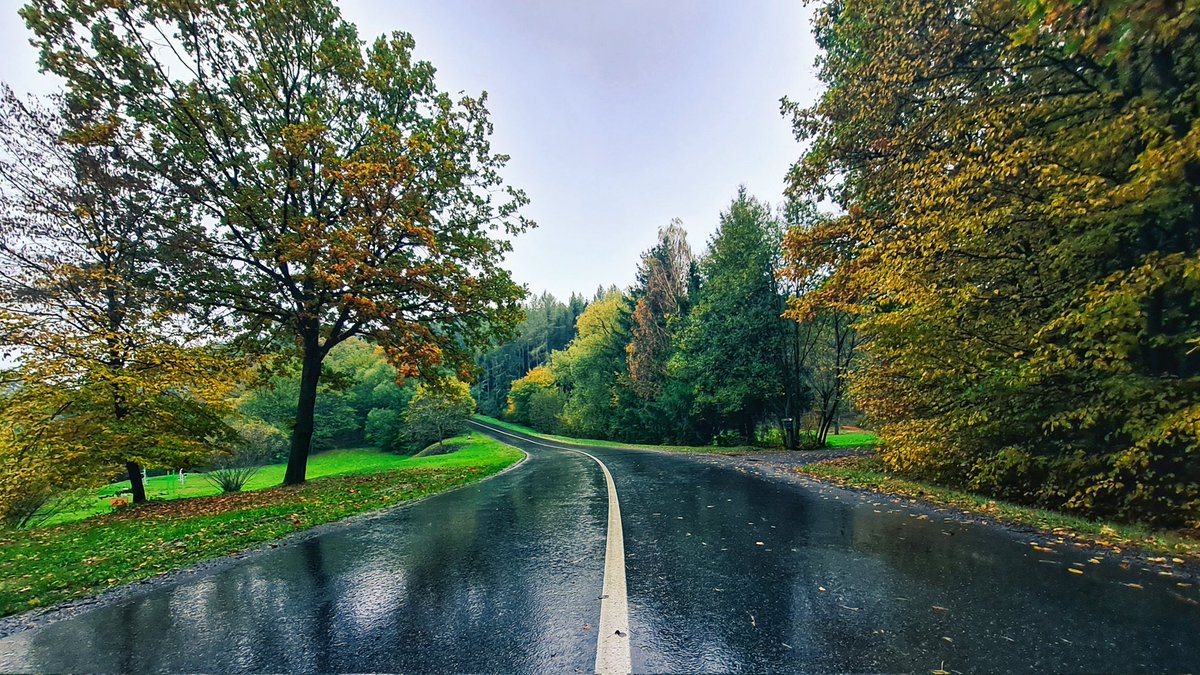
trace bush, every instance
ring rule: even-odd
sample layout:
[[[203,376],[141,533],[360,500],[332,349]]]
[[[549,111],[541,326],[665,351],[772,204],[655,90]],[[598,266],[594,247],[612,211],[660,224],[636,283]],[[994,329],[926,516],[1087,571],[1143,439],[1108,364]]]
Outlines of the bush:
[[[213,469],[205,474],[205,478],[218,488],[224,493],[233,493],[240,492],[248,481],[260,470],[260,466],[242,466],[238,467],[225,467]]]
[[[288,449],[288,441],[278,429],[260,420],[239,420],[231,425],[237,433],[238,439],[234,446],[226,451],[214,453],[209,461],[210,471],[205,474],[205,478],[225,493],[240,492],[248,481],[258,472],[262,465],[281,459],[286,456]]]
[[[556,434],[561,430],[560,416],[563,410],[565,402],[565,396],[556,388],[536,389],[528,399],[528,416],[529,426],[544,433]]]
[[[368,442],[387,452],[399,452],[405,448],[405,443],[402,414],[397,410],[382,408],[377,408],[369,411],[365,427],[365,437]]]

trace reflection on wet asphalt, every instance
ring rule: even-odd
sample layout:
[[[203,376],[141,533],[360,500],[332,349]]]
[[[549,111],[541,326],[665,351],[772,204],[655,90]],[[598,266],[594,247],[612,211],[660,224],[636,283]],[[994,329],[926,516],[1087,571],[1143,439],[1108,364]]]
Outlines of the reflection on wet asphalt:
[[[606,462],[614,475],[623,507],[634,670],[649,672],[757,671],[920,672],[1171,672],[1200,670],[1200,607],[1196,588],[1176,588],[1178,579],[1121,567],[1114,561],[1089,562],[1095,554],[1064,545],[1042,553],[1011,534],[881,496],[820,487],[803,488],[664,453],[589,450]]]
[[[1120,565],[1069,546],[1032,548],[1027,538],[889,498],[775,481],[689,458],[659,453],[590,448],[612,471],[623,509],[634,670],[651,672],[756,671],[1162,672],[1200,670],[1200,593],[1179,579]],[[526,465],[498,477],[256,558],[224,571],[180,582],[0,641],[0,671],[253,671],[590,672],[594,661],[607,506],[602,475],[591,460],[574,452],[498,435],[532,454]]]
[[[605,485],[592,460],[569,452],[535,448],[526,464],[502,475],[270,553],[230,569],[156,590],[0,641],[0,671],[208,672],[249,671],[590,672],[595,656],[595,630],[583,627],[598,622],[607,508]]]

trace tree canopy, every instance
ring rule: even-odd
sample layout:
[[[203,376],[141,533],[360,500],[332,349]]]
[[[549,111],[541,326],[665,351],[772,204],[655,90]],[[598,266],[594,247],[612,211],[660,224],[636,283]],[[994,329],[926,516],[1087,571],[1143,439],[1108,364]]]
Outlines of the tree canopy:
[[[136,159],[188,197],[200,216],[197,226],[178,230],[172,244],[200,260],[182,285],[194,303],[209,310],[208,316],[254,337],[277,336],[295,343],[303,365],[286,483],[302,482],[313,433],[313,415],[322,361],[334,346],[356,335],[370,336],[404,376],[468,375],[474,352],[516,325],[523,291],[499,265],[513,235],[531,225],[518,213],[526,195],[504,183],[499,173],[508,158],[491,150],[486,96],[453,98],[437,89],[432,64],[413,59],[413,38],[400,32],[365,43],[330,0],[207,0],[184,4],[162,0],[133,3],[33,0],[20,12],[35,35],[43,68],[66,78],[69,101],[105,124],[134,129],[147,141]]]
[[[859,328],[871,337],[869,362],[853,387],[866,412],[881,425],[888,465],[1012,498],[1103,515],[1175,521],[1200,519],[1200,467],[1196,387],[1200,379],[1200,290],[1198,270],[1200,184],[1197,47],[1195,8],[1185,3],[970,2],[839,0],[821,6],[816,27],[827,90],[811,108],[786,105],[808,150],[790,173],[792,195],[834,199],[845,212],[814,229],[793,230],[786,244],[794,275],[820,286],[796,306],[801,313],[826,306],[859,314]]]

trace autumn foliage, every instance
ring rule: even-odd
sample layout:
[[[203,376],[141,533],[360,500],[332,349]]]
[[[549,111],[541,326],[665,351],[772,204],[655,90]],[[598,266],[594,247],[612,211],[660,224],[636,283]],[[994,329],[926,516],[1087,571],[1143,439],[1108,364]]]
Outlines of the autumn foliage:
[[[1200,12],[1193,2],[927,1],[842,0],[821,6],[816,31],[825,53],[820,66],[829,90],[810,108],[784,103],[807,150],[789,177],[794,198],[832,199],[843,208],[842,215],[817,227],[793,230],[786,243],[792,275],[814,288],[794,305],[798,314],[831,307],[855,313],[869,342],[869,363],[853,382],[856,400],[881,427],[887,466],[1013,499],[1104,516],[1200,525],[1200,76],[1197,63]]]

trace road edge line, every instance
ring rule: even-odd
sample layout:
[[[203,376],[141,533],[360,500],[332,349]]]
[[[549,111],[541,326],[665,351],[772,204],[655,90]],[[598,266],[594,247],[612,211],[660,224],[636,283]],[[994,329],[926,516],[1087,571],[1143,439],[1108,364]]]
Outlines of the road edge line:
[[[572,450],[593,459],[600,467],[605,477],[608,494],[608,522],[604,573],[595,668],[595,672],[601,674],[615,673],[626,674],[632,672],[628,605],[623,534],[618,493],[610,471],[603,462],[591,454],[577,450]]]
[[[594,671],[599,674],[615,673],[624,675],[632,672],[627,588],[623,539],[623,531],[618,494],[610,471],[602,461],[589,453],[570,447],[559,447],[508,432],[470,419],[471,423],[491,431],[548,448],[578,453],[592,459],[601,469],[606,481],[608,501],[608,516],[606,546],[596,658]]]

